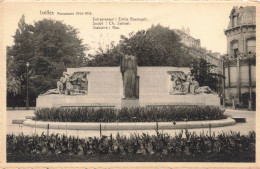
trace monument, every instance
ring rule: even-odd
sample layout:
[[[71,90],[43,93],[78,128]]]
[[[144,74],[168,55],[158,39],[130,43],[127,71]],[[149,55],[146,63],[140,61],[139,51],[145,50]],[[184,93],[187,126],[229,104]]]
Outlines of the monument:
[[[121,60],[120,65],[120,70],[122,74],[123,86],[123,93],[124,97],[122,100],[122,107],[134,107],[139,106],[138,97],[139,99],[139,76],[137,76],[137,64],[136,57],[131,55],[124,55]]]
[[[120,66],[114,67],[92,67],[68,68],[66,71],[57,83],[57,88],[49,90],[46,93],[39,96],[36,103],[37,108],[50,107],[109,107],[118,108],[127,107],[150,106],[185,105],[213,105],[220,106],[220,100],[218,96],[209,87],[205,86],[200,87],[198,83],[190,74],[190,69],[186,67],[141,67],[137,66],[136,56],[126,55],[121,60]]]
[[[122,58],[120,65],[120,69],[122,74],[123,84],[123,88],[125,98],[138,98],[138,94],[139,96],[138,92],[137,94],[138,84],[137,80],[136,80],[138,76],[137,75],[137,62],[135,57],[134,56],[126,55]]]

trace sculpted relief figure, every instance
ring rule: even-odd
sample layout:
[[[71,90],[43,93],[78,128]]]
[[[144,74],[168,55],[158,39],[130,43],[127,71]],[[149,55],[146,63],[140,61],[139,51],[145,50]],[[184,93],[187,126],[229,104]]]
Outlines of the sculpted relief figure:
[[[63,77],[61,77],[59,81],[57,83],[57,89],[59,94],[63,94],[63,89],[64,87],[62,81],[63,83]]]
[[[194,93],[197,94],[204,93],[209,94],[213,93],[211,94],[215,93],[207,86],[201,86],[200,88],[199,83],[194,79],[196,78],[192,78],[192,80],[191,84],[194,85]]]
[[[89,73],[87,72],[78,72],[72,73],[74,74],[70,76],[68,73],[64,72],[63,75],[57,83],[57,88],[48,90],[44,95],[55,94],[75,95],[80,94],[87,94],[88,87],[88,82],[87,77]]]
[[[64,72],[63,74],[64,78],[63,76],[62,81],[64,87],[64,91],[65,95],[70,95],[73,89],[73,88],[70,83],[70,77],[68,73]]]
[[[120,66],[121,74],[122,72],[123,84],[123,91],[125,98],[137,98],[138,96],[138,84],[136,78],[137,80],[137,62],[135,57],[130,55],[124,55],[121,60]]]
[[[171,80],[172,84],[170,92],[170,94],[177,95],[195,94],[200,94],[204,93],[209,94],[214,93],[208,86],[204,86],[200,87],[198,82],[196,81],[194,77],[192,77],[190,73],[186,74],[186,76],[183,72],[179,72],[175,71],[177,72],[170,72],[171,76]]]
[[[184,72],[179,71],[175,71],[173,72],[169,72],[171,76],[171,85],[170,94],[178,95],[185,94],[182,92],[183,88],[183,81],[185,80],[185,76]]]
[[[70,78],[68,85],[68,89],[69,87],[72,91],[73,89],[73,94],[87,94],[88,88],[88,78],[89,72],[75,72]]]
[[[183,92],[183,94],[187,94],[190,93],[190,86],[192,82],[192,78],[190,77],[190,73],[187,74],[187,76],[186,74],[184,79],[182,79],[182,83],[181,92]]]

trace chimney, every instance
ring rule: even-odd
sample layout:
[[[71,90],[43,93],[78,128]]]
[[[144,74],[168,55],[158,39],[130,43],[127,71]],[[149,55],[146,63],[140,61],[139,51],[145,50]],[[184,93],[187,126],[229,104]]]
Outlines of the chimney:
[[[189,27],[187,27],[186,32],[186,34],[190,35],[190,31]]]
[[[183,25],[182,27],[181,30],[184,34],[185,33],[185,29]]]

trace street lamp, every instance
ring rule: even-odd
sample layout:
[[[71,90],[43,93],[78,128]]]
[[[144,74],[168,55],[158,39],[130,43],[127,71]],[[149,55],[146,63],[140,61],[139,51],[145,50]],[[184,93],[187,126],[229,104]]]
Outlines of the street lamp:
[[[26,65],[27,71],[27,75],[26,73],[27,77],[27,90],[26,103],[26,110],[29,110],[29,101],[28,88],[28,83],[29,79],[28,76],[28,72],[29,62],[27,62]]]

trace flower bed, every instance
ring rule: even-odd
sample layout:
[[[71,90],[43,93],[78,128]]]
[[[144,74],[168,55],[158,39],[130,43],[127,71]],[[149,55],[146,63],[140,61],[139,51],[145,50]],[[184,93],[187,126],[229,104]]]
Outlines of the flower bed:
[[[35,115],[34,120],[48,121],[65,122],[154,122],[185,121],[211,120],[225,119],[224,110],[222,110],[218,107],[214,106],[166,106],[164,107],[150,107],[128,108],[117,109],[107,108],[96,109],[90,108],[44,108],[35,110]]]
[[[239,162],[246,161],[255,161],[255,132],[251,132],[247,135],[240,135],[240,133],[225,133],[215,136],[213,132],[212,136],[202,134],[198,135],[194,133],[189,133],[187,130],[174,137],[172,137],[167,134],[147,135],[148,134],[136,135],[132,135],[128,138],[118,135],[114,138],[111,134],[110,137],[104,136],[100,138],[93,138],[81,139],[74,137],[68,137],[64,135],[53,135],[47,136],[43,134],[40,136],[36,135],[32,136],[18,135],[20,136],[11,135],[7,135],[7,161],[10,162],[54,161],[62,162],[77,161],[83,162],[84,161],[197,161],[220,161],[224,162],[233,161]]]

